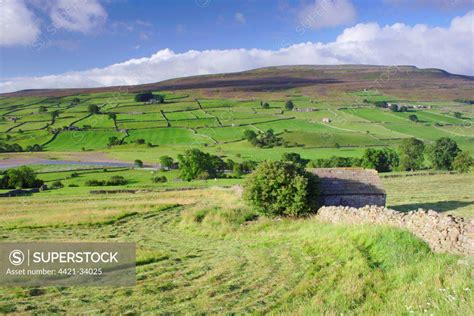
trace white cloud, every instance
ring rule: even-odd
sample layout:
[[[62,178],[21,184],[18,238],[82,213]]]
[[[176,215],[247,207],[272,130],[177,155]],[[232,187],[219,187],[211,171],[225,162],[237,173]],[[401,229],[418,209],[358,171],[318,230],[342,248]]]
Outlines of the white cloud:
[[[26,6],[23,0],[0,0],[0,46],[28,45],[36,40],[40,33],[40,27],[39,23],[35,18],[33,14]]]
[[[424,68],[441,68],[454,73],[474,75],[474,62],[472,53],[474,49],[474,31],[473,27],[474,11],[470,11],[465,16],[454,18],[448,28],[432,27],[421,24],[413,26],[398,23],[391,25],[381,26],[375,23],[359,24],[344,30],[333,43],[315,43],[309,42],[297,44],[277,50],[247,49],[212,50],[199,51],[193,50],[182,53],[176,53],[168,49],[161,50],[149,57],[131,60],[103,68],[39,77],[14,78],[0,82],[0,91],[4,92],[35,88],[55,88],[90,87],[116,85],[128,85],[155,82],[162,80],[184,76],[239,71],[268,66],[296,64],[369,64],[392,65],[413,65]]]
[[[352,23],[356,18],[356,9],[350,0],[315,0],[312,4],[302,7],[297,14],[298,24],[300,28],[309,29],[318,29],[328,27],[333,27],[341,25],[346,25]]]
[[[0,0],[0,46],[29,45],[36,46],[41,35],[41,24],[50,34],[47,35],[48,41],[51,34],[55,34],[55,29],[62,29],[85,33],[89,33],[94,30],[103,25],[107,18],[107,13],[100,3],[96,0],[30,0],[26,2],[22,0]],[[39,11],[44,11],[49,15],[50,21],[42,20],[32,9]],[[41,40],[43,46],[46,39],[45,39]]]
[[[385,0],[386,3],[391,4],[408,6],[413,7],[423,7],[443,9],[471,7],[472,9],[473,4],[473,0]]]
[[[246,19],[244,15],[240,12],[236,12],[238,13],[235,13],[234,17],[237,22],[241,24],[245,24],[246,23]]]
[[[50,1],[50,6],[49,15],[53,24],[57,28],[62,28],[73,31],[88,33],[100,26],[104,23],[107,18],[107,14],[105,10],[97,0],[80,0],[76,1],[64,0],[57,0],[53,1]]]

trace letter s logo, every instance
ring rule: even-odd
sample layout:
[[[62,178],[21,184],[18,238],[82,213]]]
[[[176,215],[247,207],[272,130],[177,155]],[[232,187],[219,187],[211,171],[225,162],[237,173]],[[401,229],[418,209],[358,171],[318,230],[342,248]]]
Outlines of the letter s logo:
[[[25,257],[23,252],[20,250],[14,250],[10,252],[9,259],[10,263],[16,266],[17,266],[21,265],[24,261]]]

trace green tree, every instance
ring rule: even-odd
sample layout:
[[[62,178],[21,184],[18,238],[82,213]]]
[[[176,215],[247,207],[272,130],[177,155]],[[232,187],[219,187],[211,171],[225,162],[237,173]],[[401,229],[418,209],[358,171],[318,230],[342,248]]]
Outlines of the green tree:
[[[315,176],[305,171],[301,166],[290,163],[278,161],[263,161],[248,178],[245,183],[244,198],[259,212],[265,215],[272,216],[299,216],[316,210],[317,206],[317,193]]]
[[[464,173],[468,173],[474,163],[474,159],[472,158],[468,152],[462,151],[457,154],[457,155],[453,162],[453,167],[457,172]]]
[[[305,167],[309,162],[309,160],[301,158],[301,155],[297,153],[293,153],[293,152],[291,153],[284,153],[282,156],[281,160],[283,161],[290,162],[300,165],[301,167]]]
[[[406,138],[401,141],[399,146],[400,162],[400,167],[404,170],[412,170],[410,171],[418,170],[422,167],[424,160],[424,156],[425,146],[422,141],[415,138]]]
[[[173,165],[174,165],[174,161],[172,157],[165,155],[160,157],[160,165],[168,170],[172,169]]]
[[[41,113],[46,113],[48,110],[46,106],[40,106],[38,110],[40,114]]]
[[[38,187],[42,185],[43,181],[37,179],[33,169],[26,166],[21,167],[16,169],[12,169],[8,170],[7,174],[8,180],[8,186],[11,188],[18,188],[16,189],[29,188]]]
[[[92,114],[96,114],[100,113],[100,109],[97,105],[93,104],[89,104],[91,105],[88,105],[88,112]]]
[[[414,122],[418,122],[419,121],[417,116],[414,114],[410,114],[408,118],[412,121]]]
[[[59,111],[57,110],[50,112],[51,120],[51,125],[53,125],[54,124],[57,117],[59,117]]]
[[[264,104],[263,102],[262,108],[265,109],[269,109],[270,107],[269,103],[265,102]]]
[[[434,168],[440,170],[452,170],[453,166],[453,162],[460,150],[456,142],[452,139],[448,137],[444,137],[439,139],[435,143],[435,145],[431,148],[430,153],[430,157]]]
[[[294,109],[294,104],[291,100],[287,100],[285,104],[285,109],[289,110],[290,111]]]
[[[180,155],[178,156],[180,172],[180,176],[183,180],[190,181],[196,179],[200,179],[215,178],[221,176],[224,168],[225,168],[225,162],[220,158],[201,151],[198,149],[190,149],[185,152],[184,155]]]
[[[256,132],[252,130],[245,130],[244,133],[244,138],[249,141],[251,141],[251,140],[256,138],[257,136]]]
[[[114,126],[116,130],[118,130],[117,121],[117,114],[112,112],[108,113],[108,118],[113,120]]]
[[[367,148],[362,158],[362,166],[366,168],[376,169],[379,172],[388,172],[392,170],[399,165],[399,159],[398,155],[394,150],[389,148],[385,148],[380,150],[369,148]]]
[[[464,115],[460,112],[455,112],[453,113],[454,117],[458,118],[462,118],[463,116]]]

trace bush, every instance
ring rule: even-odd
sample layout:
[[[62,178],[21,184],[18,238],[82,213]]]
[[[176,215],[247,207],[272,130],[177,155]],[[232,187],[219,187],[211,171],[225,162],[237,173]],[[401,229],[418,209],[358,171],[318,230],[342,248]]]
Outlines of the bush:
[[[137,139],[135,142],[135,143],[140,145],[145,144],[145,140],[143,139]]]
[[[167,180],[166,176],[155,176],[157,177],[153,177],[152,180],[153,183],[166,183],[167,181]]]
[[[137,168],[143,168],[143,161],[137,159],[137,160],[134,161],[134,166]]]
[[[362,160],[359,158],[345,157],[331,156],[330,158],[326,159],[317,159],[313,161],[312,162],[311,160],[310,167],[317,168],[329,168],[352,167],[360,167],[362,164]]]
[[[68,187],[78,187],[78,185],[76,184],[69,184]]]
[[[112,176],[106,183],[107,186],[116,186],[123,185],[127,184],[127,180],[122,176]]]
[[[474,162],[473,158],[469,155],[469,153],[463,151],[463,152],[458,153],[456,157],[453,162],[453,168],[458,172],[463,173],[467,173],[470,171],[471,167],[474,163]]]
[[[70,177],[73,178],[75,178],[79,176],[79,173],[75,172],[71,173]]]
[[[172,157],[165,155],[160,157],[160,165],[168,170],[172,169],[174,165],[174,161]]]
[[[369,168],[377,170],[379,172],[388,172],[392,170],[399,165],[399,157],[397,153],[392,149],[388,148],[384,148],[380,150],[370,148],[366,149],[366,150],[362,159],[362,167]]]
[[[106,185],[106,181],[104,180],[100,180],[90,179],[85,182],[86,186],[102,186]]]
[[[140,93],[136,95],[135,96],[135,102],[145,102],[155,99],[157,103],[163,103],[164,101],[164,97],[161,95],[155,95],[151,92],[143,92],[145,93]]]
[[[64,187],[62,183],[60,182],[62,181],[56,180],[58,181],[54,181],[51,185],[51,188],[56,189],[62,188]]]
[[[298,216],[316,210],[317,204],[317,200],[316,177],[304,170],[301,166],[291,163],[276,161],[263,161],[257,168],[248,178],[245,184],[244,197],[258,212],[268,216]]]

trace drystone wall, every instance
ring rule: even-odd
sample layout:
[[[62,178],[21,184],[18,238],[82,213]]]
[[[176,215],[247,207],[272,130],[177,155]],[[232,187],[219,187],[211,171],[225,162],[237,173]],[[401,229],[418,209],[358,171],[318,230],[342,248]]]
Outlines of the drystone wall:
[[[318,210],[317,217],[324,221],[334,223],[357,224],[377,224],[401,228],[409,231],[427,243],[434,252],[448,252],[463,255],[474,255],[474,220],[469,220],[451,215],[440,214],[434,211],[420,209],[416,211],[404,212],[400,212],[377,206],[366,206],[362,208],[357,208],[337,206],[325,206]]]

